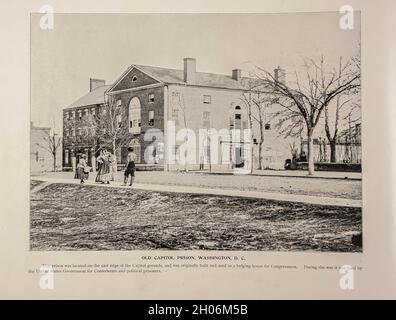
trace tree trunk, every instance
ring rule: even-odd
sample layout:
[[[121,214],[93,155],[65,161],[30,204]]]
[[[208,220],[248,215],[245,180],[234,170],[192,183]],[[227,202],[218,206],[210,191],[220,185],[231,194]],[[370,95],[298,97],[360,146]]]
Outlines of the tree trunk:
[[[260,119],[260,135],[259,152],[259,169],[262,170],[263,170],[262,159],[262,152],[264,140],[264,134],[263,130],[264,128],[262,119]]]
[[[115,156],[116,152],[116,140],[114,137],[112,143],[113,149],[113,153]]]
[[[336,161],[336,140],[331,140],[330,143],[330,161],[331,163],[335,163]]]
[[[53,154],[53,170],[55,173],[56,169],[56,154],[57,153]]]
[[[313,144],[313,129],[308,129],[308,136],[307,134],[308,142],[308,173],[309,175],[313,175],[314,173],[314,163]]]

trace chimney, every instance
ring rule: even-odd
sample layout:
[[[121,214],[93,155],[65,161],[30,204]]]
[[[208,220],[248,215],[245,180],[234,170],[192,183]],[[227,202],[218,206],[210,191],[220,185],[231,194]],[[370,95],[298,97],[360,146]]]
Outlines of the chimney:
[[[274,76],[275,80],[281,83],[285,84],[286,80],[286,71],[280,67],[278,65],[278,68],[274,69]]]
[[[240,69],[235,69],[233,70],[232,71],[232,78],[237,81],[239,81],[241,78],[241,74],[242,70]]]
[[[91,92],[97,88],[105,85],[105,80],[99,79],[90,78],[90,92]]]
[[[184,58],[184,81],[189,84],[193,83],[195,82],[196,66],[196,59],[192,58]]]

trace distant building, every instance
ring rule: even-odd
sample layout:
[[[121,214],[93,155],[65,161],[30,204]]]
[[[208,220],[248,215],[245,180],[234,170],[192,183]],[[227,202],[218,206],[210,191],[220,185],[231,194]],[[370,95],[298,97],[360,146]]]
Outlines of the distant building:
[[[183,70],[137,65],[131,65],[111,86],[106,86],[104,80],[90,79],[90,92],[63,110],[64,127],[63,134],[63,168],[69,169],[75,166],[77,154],[85,153],[88,157],[90,166],[94,163],[97,150],[95,139],[86,139],[84,133],[89,129],[83,119],[88,116],[96,116],[104,105],[105,97],[110,97],[120,108],[124,108],[128,117],[119,120],[125,122],[129,129],[130,140],[116,151],[118,163],[125,163],[128,146],[133,146],[138,158],[137,163],[161,166],[166,170],[175,170],[180,168],[179,164],[166,164],[167,152],[176,153],[184,141],[179,141],[173,150],[169,151],[166,143],[173,133],[168,125],[168,121],[174,121],[176,133],[186,127],[198,135],[199,129],[212,128],[217,130],[226,129],[249,129],[247,108],[241,96],[249,90],[251,79],[242,76],[241,70],[235,69],[228,75],[196,72],[196,59],[185,57]],[[196,164],[189,165],[189,169],[206,169],[215,150],[221,159],[225,151],[229,160],[229,164],[215,164],[211,167],[215,169],[228,168],[243,165],[245,149],[243,139],[224,148],[231,138],[225,137],[213,148],[213,144],[197,140]],[[263,151],[263,167],[279,169],[283,167],[286,158],[291,158],[290,148],[285,140],[279,137],[270,113],[276,112],[270,108],[266,116]],[[254,168],[258,165],[259,124],[253,121],[253,150]],[[285,71],[279,68],[275,72],[275,76],[285,82]],[[200,155],[199,150],[202,146],[206,151]]]
[[[48,151],[48,138],[51,132],[51,127],[44,127],[34,126],[32,121],[31,123],[30,128],[30,169],[31,173],[37,173],[47,171],[54,171],[54,162],[52,154]],[[57,169],[61,169],[62,157],[61,146],[58,153],[56,165]]]

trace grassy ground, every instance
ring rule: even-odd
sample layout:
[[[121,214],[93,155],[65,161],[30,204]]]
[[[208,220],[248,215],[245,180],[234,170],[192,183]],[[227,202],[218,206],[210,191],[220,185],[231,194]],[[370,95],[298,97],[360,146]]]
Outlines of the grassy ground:
[[[351,244],[351,235],[361,231],[362,225],[361,209],[312,205],[230,197],[141,191],[123,188],[107,188],[92,186],[53,184],[31,195],[31,250],[147,250],[154,249],[213,250],[317,251],[360,252],[361,248]]]

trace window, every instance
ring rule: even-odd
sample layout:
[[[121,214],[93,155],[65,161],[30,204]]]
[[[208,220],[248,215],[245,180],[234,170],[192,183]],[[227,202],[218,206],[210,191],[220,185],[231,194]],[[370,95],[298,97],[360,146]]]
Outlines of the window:
[[[153,103],[154,101],[154,94],[149,94],[149,97],[148,95],[149,98],[148,97],[149,102],[149,103]]]
[[[135,76],[133,76],[132,81],[135,82],[137,81],[137,77]]]
[[[241,114],[237,113],[236,113],[234,117],[234,129],[241,129]]]
[[[203,120],[203,127],[205,128],[209,128],[210,126],[210,112],[205,112],[207,111],[203,112],[202,116]]]
[[[118,100],[117,101],[117,107],[120,107],[122,104],[122,100],[120,99]]]
[[[211,96],[209,95],[204,95],[203,98],[203,103],[206,104],[211,104]]]
[[[82,110],[78,111],[78,120],[81,120],[82,118],[82,111],[80,111]]]
[[[76,133],[75,129],[73,127],[72,132],[72,136],[75,137]]]
[[[40,161],[39,160],[39,153],[40,152],[36,151],[36,162]]]
[[[66,120],[69,120],[69,112],[65,112],[65,116]]]
[[[91,111],[92,116],[95,116],[95,108],[92,108]]]
[[[65,136],[68,137],[69,137],[69,130],[65,130]]]
[[[65,150],[65,154],[64,156],[65,162],[64,160],[65,165],[69,164],[69,150]]]
[[[121,114],[118,114],[117,116],[117,120],[118,128],[121,128],[122,124],[122,118]]]
[[[89,111],[90,110],[86,109],[84,111],[84,116],[88,117],[89,113]]]
[[[179,111],[179,109],[177,108],[172,108],[172,118],[174,119],[178,119]]]
[[[150,111],[149,112],[149,126],[154,126],[154,111],[152,110]]]
[[[75,111],[72,111],[71,114],[71,118],[74,119],[75,117]]]
[[[266,125],[265,123],[265,130],[270,130],[271,129],[271,125],[267,123]]]
[[[140,101],[137,97],[133,97],[135,98],[132,98],[129,104],[129,132],[133,134],[137,134],[141,132],[141,106]]]

